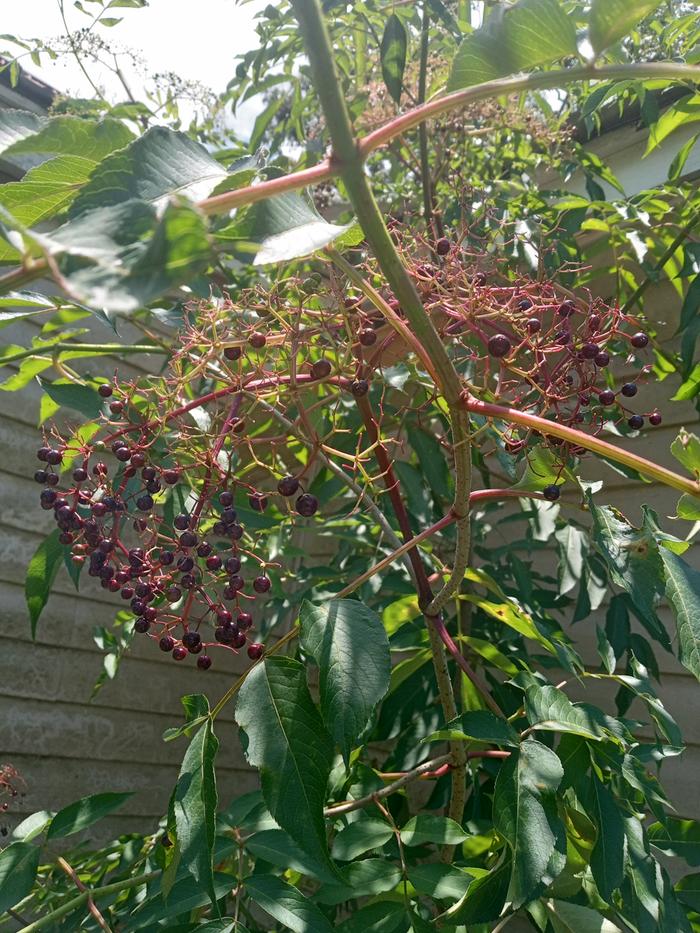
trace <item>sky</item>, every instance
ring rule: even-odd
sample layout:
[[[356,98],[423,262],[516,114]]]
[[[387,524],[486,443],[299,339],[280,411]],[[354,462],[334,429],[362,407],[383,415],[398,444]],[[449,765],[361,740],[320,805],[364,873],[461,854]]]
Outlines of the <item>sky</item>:
[[[266,0],[253,0],[242,5],[231,0],[151,0],[144,9],[115,8],[107,15],[124,18],[114,28],[98,27],[102,36],[111,43],[140,52],[150,71],[171,71],[188,80],[198,80],[216,92],[224,90],[234,73],[236,55],[256,45],[254,14],[266,5]],[[57,0],[23,0],[19,2],[0,0],[0,33],[16,35],[20,37],[49,39],[65,33]],[[94,96],[91,88],[74,60],[68,56],[53,63],[43,56],[43,66],[39,69],[27,58],[21,62],[27,70],[59,90],[74,96]],[[109,99],[123,100],[125,95],[116,78],[107,72],[100,75],[94,67],[91,71],[97,83],[104,86]],[[69,26],[74,30],[86,25],[91,21],[75,9],[71,0],[66,0],[65,5]],[[257,105],[253,104],[236,122],[244,126],[250,123]],[[137,98],[139,83],[138,76],[132,73],[129,79]],[[92,13],[97,5],[83,0],[84,7]],[[8,44],[0,40],[0,48]]]

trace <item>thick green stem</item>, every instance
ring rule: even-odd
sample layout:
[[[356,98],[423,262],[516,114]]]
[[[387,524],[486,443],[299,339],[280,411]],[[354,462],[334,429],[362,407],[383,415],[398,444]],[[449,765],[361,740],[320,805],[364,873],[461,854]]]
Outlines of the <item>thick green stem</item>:
[[[368,183],[333,59],[331,44],[318,0],[291,0],[304,37],[314,81],[314,86],[322,107],[333,147],[332,163],[336,163],[363,231],[375,254],[380,267],[401,307],[414,335],[429,357],[450,412],[456,471],[455,511],[459,516],[457,523],[459,556],[469,551],[469,519],[467,505],[470,488],[471,458],[469,443],[468,421],[459,403],[462,388],[461,381],[433,324],[395,248]],[[428,628],[444,714],[453,718],[457,712],[443,644],[435,628],[429,623]],[[449,815],[460,823],[463,815],[466,767],[462,749],[453,749],[457,765],[453,778],[453,790]]]
[[[143,885],[159,876],[162,873],[158,870],[95,888],[86,890],[47,915],[21,929],[20,933],[32,933],[52,926],[58,921],[86,903],[91,899],[118,893],[127,889]]]

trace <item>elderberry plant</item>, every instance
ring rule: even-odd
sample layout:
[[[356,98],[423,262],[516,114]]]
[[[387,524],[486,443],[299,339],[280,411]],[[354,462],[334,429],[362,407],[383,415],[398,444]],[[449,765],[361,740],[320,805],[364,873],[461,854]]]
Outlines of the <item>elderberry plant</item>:
[[[64,842],[127,803],[131,793],[95,793],[58,811],[34,813],[18,824],[0,854],[0,910],[23,929],[81,929],[485,931],[519,923],[544,933],[572,930],[690,931],[698,926],[697,875],[669,871],[661,853],[696,864],[698,823],[675,815],[657,768],[684,751],[681,731],[660,698],[662,649],[700,679],[699,574],[686,559],[693,531],[672,535],[646,505],[638,528],[602,496],[598,463],[678,493],[677,521],[700,521],[700,439],[683,428],[670,447],[682,473],[645,456],[645,439],[663,435],[666,413],[649,391],[656,379],[679,373],[681,399],[693,399],[697,244],[691,237],[698,197],[678,182],[691,149],[683,146],[659,190],[608,202],[597,180],[616,183],[609,169],[581,146],[568,116],[602,122],[608,97],[623,110],[636,100],[652,126],[651,148],[682,119],[700,69],[680,62],[696,34],[697,16],[683,6],[681,25],[649,4],[521,0],[472,29],[469,4],[336,4],[294,0],[262,12],[259,49],[242,57],[224,104],[287,82],[291,97],[272,91],[247,151],[212,131],[209,148],[155,120],[153,111],[98,107],[101,117],[0,112],[2,159],[29,170],[22,181],[1,186],[4,321],[49,317],[29,346],[10,345],[1,362],[19,366],[0,387],[17,391],[39,376],[43,395],[37,505],[55,525],[30,562],[25,591],[33,632],[62,564],[78,586],[100,586],[120,605],[115,632],[101,629],[111,678],[135,638],[173,657],[172,678],[186,666],[234,674],[225,693],[210,704],[212,674],[202,674],[202,694],[183,696],[185,724],[165,730],[164,741],[190,740],[160,823],[99,849]],[[245,757],[259,775],[259,790],[232,794],[215,772],[219,743],[231,741],[216,719],[233,699]],[[669,350],[642,298],[661,273],[687,279],[678,352]],[[605,231],[618,285],[601,290],[582,233]],[[583,173],[590,199],[538,187],[537,172],[569,172]],[[117,331],[116,343],[87,342],[90,311]],[[638,282],[626,261],[642,230],[650,256]],[[596,629],[597,662],[577,646],[573,622]],[[634,61],[649,32],[674,60]],[[129,374],[128,359],[137,353],[163,357],[161,367]],[[559,117],[540,92],[573,85]],[[61,186],[54,209],[38,205],[36,184]],[[670,109],[660,114],[651,92],[659,82],[672,86]],[[285,142],[305,145],[297,170],[286,172]],[[53,299],[21,289],[39,277],[54,281]],[[9,764],[0,770],[0,791],[16,792],[17,776]],[[331,223],[298,191],[311,186],[314,204],[341,211]],[[139,330],[138,343],[118,342],[127,320]],[[676,212],[673,230],[657,222],[671,204]],[[666,629],[663,599],[675,616],[676,636]],[[576,30],[585,34],[593,58],[581,54]],[[266,135],[274,161],[256,148]]]

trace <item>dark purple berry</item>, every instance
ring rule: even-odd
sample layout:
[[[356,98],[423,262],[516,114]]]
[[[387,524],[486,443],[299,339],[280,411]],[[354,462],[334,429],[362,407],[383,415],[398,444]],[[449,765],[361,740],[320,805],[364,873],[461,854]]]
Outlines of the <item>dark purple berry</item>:
[[[248,500],[250,507],[253,511],[262,512],[267,508],[268,500],[265,495],[258,493],[250,495]]]
[[[48,475],[46,470],[40,469],[34,473],[34,479],[37,483],[44,484],[46,483]]]
[[[189,573],[186,573],[181,576],[180,582],[182,586],[187,589],[193,589],[196,585],[196,579],[194,575]]]
[[[136,500],[136,504],[137,508],[141,511],[147,512],[151,510],[154,504],[153,498],[150,495],[146,494],[141,496]]]
[[[608,352],[604,351],[599,351],[594,358],[595,364],[599,367],[605,367],[609,364],[610,360],[610,356]]]
[[[246,635],[241,630],[235,634],[231,640],[232,646],[237,649],[243,647],[246,642]]]
[[[127,600],[131,600],[134,596],[134,591],[133,587],[128,586],[124,586],[121,590],[120,594],[122,599]]]
[[[231,508],[227,508],[222,511],[221,516],[222,521],[226,524],[231,524],[236,521],[237,516],[237,512]]]
[[[252,615],[250,613],[243,611],[239,611],[237,617],[236,621],[239,628],[243,631],[247,631],[252,627],[253,621]]]
[[[131,452],[128,447],[124,446],[118,449],[115,453],[115,458],[121,462],[128,462],[131,458]]]
[[[650,413],[648,420],[652,426],[659,426],[662,422],[662,418],[661,414],[657,411]]]
[[[319,503],[317,498],[310,494],[303,494],[297,498],[295,505],[297,512],[304,517],[309,517],[315,514],[318,508]]]
[[[196,653],[201,645],[201,637],[198,632],[192,631],[185,632],[182,637],[182,643],[191,653]]]
[[[46,484],[49,486],[55,486],[59,484],[60,479],[58,475],[59,474],[51,473],[46,476]]]
[[[295,494],[299,488],[299,482],[296,477],[289,475],[282,478],[278,483],[277,487],[278,491],[282,496],[289,497]]]
[[[141,471],[141,476],[144,481],[148,482],[156,478],[157,474],[156,469],[152,466],[145,466]]]
[[[261,593],[265,593],[269,591],[271,587],[271,581],[268,577],[264,575],[260,575],[254,579],[253,584],[253,588],[256,592]]]
[[[375,330],[370,327],[364,328],[359,332],[359,341],[362,346],[369,347],[376,343],[377,337]]]
[[[179,661],[184,660],[187,656],[187,649],[182,646],[176,646],[172,651],[172,656],[174,660]]]
[[[134,626],[135,631],[142,634],[148,632],[150,628],[150,623],[145,617],[141,617],[136,619]],[[167,648],[162,650],[168,650]]]
[[[524,298],[518,302],[518,306],[519,310],[524,311],[529,310],[533,306],[533,302],[528,298]]]
[[[528,332],[533,334],[539,332],[541,328],[541,321],[537,318],[529,318],[526,324]]]
[[[223,562],[221,558],[217,555],[212,555],[207,558],[206,563],[207,568],[211,571],[215,572],[221,569]]]
[[[252,643],[248,645],[247,652],[248,656],[251,660],[255,661],[259,660],[262,656],[264,652],[264,645],[257,643]]]
[[[266,337],[263,333],[259,332],[253,332],[248,339],[249,344],[256,349],[262,349],[266,344]]]
[[[175,603],[180,600],[182,596],[182,592],[180,588],[176,586],[172,585],[167,588],[165,595],[166,599],[171,603]]]
[[[46,446],[43,446],[37,450],[37,454],[36,455],[39,460],[43,462],[48,462],[47,458],[51,450],[52,449]]]
[[[197,660],[197,667],[202,670],[207,670],[211,667],[212,663],[211,657],[207,655],[200,655]]]
[[[635,414],[630,417],[627,422],[630,428],[637,430],[641,429],[644,424],[644,419],[642,415]]]
[[[641,349],[646,347],[649,342],[649,338],[647,334],[643,332],[636,332],[631,338],[630,342],[633,347],[637,349]]]
[[[165,652],[169,652],[173,650],[175,642],[172,636],[166,634],[160,638],[159,643],[159,647],[161,651]]]
[[[599,400],[601,404],[605,406],[609,406],[613,404],[615,400],[615,393],[611,390],[605,390],[599,393]]]
[[[220,494],[219,499],[222,508],[227,508],[232,506],[234,499],[233,494],[229,491],[225,491]]]
[[[547,501],[553,502],[559,499],[560,495],[560,487],[556,485],[552,484],[545,487],[542,492],[544,497]]]
[[[160,553],[160,563],[164,566],[169,566],[174,562],[175,556],[173,552],[165,550]]]
[[[113,393],[112,387],[108,384],[101,384],[98,388],[99,395],[103,398],[109,398]]]
[[[123,410],[124,406],[123,402],[119,401],[114,401],[109,404],[109,409],[112,414],[121,414]]]
[[[196,546],[198,539],[197,535],[190,531],[185,531],[180,537],[180,545],[186,548],[190,548]]]
[[[179,479],[179,472],[174,469],[168,469],[164,470],[162,475],[165,482],[170,485],[173,485],[177,483]]]
[[[194,567],[194,561],[192,557],[188,556],[184,556],[179,558],[177,562],[177,568],[182,572],[186,573],[191,571]]]
[[[228,586],[235,591],[239,591],[243,589],[245,582],[243,578],[239,574],[235,574],[229,578],[228,582]]]
[[[638,391],[638,386],[634,383],[627,383],[622,385],[621,390],[621,394],[626,397],[634,397]]]
[[[592,360],[596,358],[599,352],[599,348],[597,344],[593,342],[588,342],[581,347],[580,354],[583,359]]]
[[[575,303],[571,299],[567,299],[558,307],[558,313],[560,316],[567,317],[571,316],[575,310]]]
[[[511,351],[511,343],[508,337],[503,334],[496,334],[489,339],[488,344],[488,351],[491,356],[498,358],[504,357]]]
[[[241,357],[242,351],[239,346],[233,346],[224,348],[224,356],[227,360],[232,361],[236,361]]]
[[[220,625],[225,626],[232,622],[232,615],[230,611],[224,607],[220,607],[217,611],[217,620]]]
[[[316,361],[312,364],[311,371],[312,377],[315,379],[323,379],[330,375],[332,367],[330,362],[324,358]]]
[[[83,468],[76,468],[72,474],[73,481],[76,483],[81,483],[86,480],[88,475],[86,470]]]
[[[50,449],[46,457],[46,462],[53,466],[59,465],[62,461],[62,455],[60,451],[52,449]]]
[[[237,557],[230,557],[226,559],[224,566],[227,573],[232,574],[237,574],[241,567],[241,560]]]
[[[350,390],[354,397],[359,398],[367,395],[369,388],[369,384],[367,380],[363,379],[356,379],[351,383]]]
[[[138,469],[142,468],[146,462],[146,458],[144,454],[140,451],[132,452],[131,461],[131,466]]]
[[[184,531],[189,528],[190,523],[190,519],[189,515],[183,513],[178,515],[174,518],[173,523],[174,527],[178,530]]]
[[[240,524],[232,524],[228,529],[228,533],[233,540],[238,540],[242,537],[244,529]]]

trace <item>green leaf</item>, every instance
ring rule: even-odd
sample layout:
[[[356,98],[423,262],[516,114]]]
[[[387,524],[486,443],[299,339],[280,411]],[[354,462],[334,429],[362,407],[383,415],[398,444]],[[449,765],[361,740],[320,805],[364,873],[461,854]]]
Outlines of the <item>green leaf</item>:
[[[297,933],[331,933],[332,926],[317,906],[306,898],[299,890],[276,876],[255,874],[244,881],[245,890],[252,900],[285,928]]]
[[[616,510],[609,506],[596,507],[589,492],[587,499],[593,520],[594,537],[605,559],[612,581],[627,591],[639,613],[650,626],[657,630],[659,624],[655,608],[656,597],[663,591],[663,571],[656,543],[647,531],[635,528]]]
[[[677,437],[672,443],[670,449],[672,454],[681,465],[697,478],[700,479],[700,439],[694,434],[689,432],[683,427]]]
[[[650,842],[658,849],[667,855],[674,856],[684,859],[687,864],[694,867],[700,865],[700,822],[690,819],[682,819],[669,816],[664,823],[656,822],[649,827],[648,834]]]
[[[352,915],[346,920],[336,926],[337,933],[392,933],[398,928],[403,931],[405,929],[406,909],[404,904],[383,900],[368,905],[357,910],[353,910]]]
[[[323,812],[326,786],[333,762],[333,741],[326,729],[308,691],[303,664],[289,658],[269,658],[252,670],[240,691],[236,709],[236,720],[247,738],[246,757],[250,765],[259,769],[264,800],[272,816],[306,853],[327,865],[335,874],[335,869],[328,855]]]
[[[656,122],[651,126],[646,150],[644,154],[645,157],[681,126],[700,120],[700,93],[693,95],[687,96],[673,104],[664,111]]]
[[[76,216],[88,210],[118,204],[134,199],[151,203],[163,202],[175,194],[193,200],[205,198],[227,175],[225,169],[199,144],[186,135],[161,126],[151,128],[126,147],[104,159],[93,173],[91,180],[83,189],[71,208],[71,216]]]
[[[422,741],[434,741],[446,738],[452,739],[456,738],[505,746],[518,747],[520,743],[520,738],[516,730],[504,719],[487,710],[471,710],[452,720],[442,729],[432,734]]]
[[[180,858],[180,866],[188,871],[200,887],[208,892],[213,904],[217,900],[214,889],[213,854],[217,800],[216,780],[214,765],[219,742],[213,732],[211,721],[207,721],[196,732],[184,756],[172,801],[175,824],[175,832]]]
[[[435,863],[429,863],[408,867],[408,878],[418,893],[430,896],[438,900],[448,900],[453,901],[461,899],[470,885],[474,880],[473,876],[453,866]]]
[[[78,384],[67,380],[56,380],[52,382],[39,378],[41,386],[46,395],[60,406],[72,409],[81,413],[91,420],[98,417],[102,409],[103,401],[96,390],[90,386]]]
[[[49,811],[37,811],[27,817],[14,827],[12,834],[13,839],[27,842],[44,832],[56,813]]]
[[[584,559],[588,549],[588,536],[584,531],[571,524],[566,524],[554,534],[558,545],[559,559],[559,565],[558,569],[560,585],[559,592],[564,594],[573,590],[582,578],[584,563]]]
[[[689,565],[677,555],[662,547],[659,551],[666,575],[666,595],[675,612],[679,644],[678,657],[683,665],[700,681],[700,572]]]
[[[445,817],[424,813],[411,818],[403,827],[400,834],[402,843],[407,846],[416,846],[428,843],[458,845],[470,837],[455,820]]]
[[[700,362],[693,367],[693,368],[687,377],[672,397],[671,401],[682,401],[691,400],[697,396],[700,392]]]
[[[17,841],[10,844],[0,852],[0,915],[21,901],[32,891],[41,855],[41,848],[28,842]]]
[[[509,845],[513,860],[508,896],[515,909],[532,898],[543,879],[555,877],[564,868],[565,854],[557,859],[557,854],[565,850],[565,834],[563,825],[557,814],[555,795],[563,776],[563,768],[557,756],[549,748],[528,737],[522,744],[519,752],[515,752],[502,764],[496,780],[493,803],[494,825]]]
[[[164,921],[208,905],[211,897],[192,877],[186,876],[172,887],[166,898],[157,880],[153,885],[158,891],[141,903],[136,911],[131,914],[124,925],[123,933],[130,933],[134,930],[153,931]],[[232,875],[217,872],[214,876],[214,889],[217,900],[230,895],[232,888]],[[173,929],[174,924],[170,924],[166,929]]]
[[[130,201],[113,207],[98,208],[46,234],[32,234],[42,250],[58,259],[65,286],[75,300],[91,307],[112,312],[128,313],[138,309],[171,288],[187,282],[204,267],[211,253],[204,218],[196,211],[181,205],[169,204],[160,218],[155,207],[140,201]]]
[[[87,181],[96,163],[77,156],[60,156],[29,170],[21,180],[0,185],[0,204],[25,226],[31,227],[66,211],[82,187]],[[21,254],[6,242],[0,242],[0,262],[16,260]]]
[[[628,35],[634,25],[661,5],[661,0],[593,0],[590,11],[588,33],[590,43],[597,55],[621,38]]]
[[[304,651],[311,655],[319,668],[319,683],[322,717],[347,762],[355,743],[367,726],[377,706],[389,689],[391,665],[388,639],[380,617],[357,600],[331,600],[319,608],[305,601],[300,610],[300,642]]]
[[[133,796],[133,792],[113,793],[108,792],[85,797],[60,810],[52,820],[47,833],[47,839],[64,837],[86,829],[120,807]]]
[[[700,499],[689,494],[683,494],[680,498],[677,505],[677,517],[683,519],[693,521],[700,521]]]
[[[392,827],[384,821],[371,818],[363,818],[356,821],[343,828],[333,840],[332,853],[334,858],[344,861],[350,861],[370,850],[384,845],[394,834]]]
[[[407,35],[405,27],[399,17],[392,13],[387,20],[381,42],[380,54],[381,58],[382,75],[386,86],[393,100],[399,105],[406,61],[407,43]]]
[[[674,887],[680,901],[684,904],[692,908],[696,913],[700,913],[700,873],[692,873],[681,878]]]
[[[251,243],[255,252],[254,265],[261,265],[282,262],[309,255],[333,242],[350,238],[346,245],[352,245],[362,239],[362,233],[354,222],[342,226],[327,223],[302,194],[293,192],[255,203],[245,214],[242,220],[238,220],[217,234],[219,240],[224,242],[231,240],[243,249],[249,252]]]
[[[398,867],[381,858],[367,858],[349,864],[343,871],[344,884],[325,885],[315,894],[315,898],[319,903],[332,905],[362,897],[374,896],[394,889],[401,879],[401,873]]]
[[[683,173],[684,168],[688,158],[695,145],[700,137],[700,134],[696,134],[687,140],[685,144],[680,148],[674,157],[669,167],[667,178],[668,182],[677,182]]]
[[[554,933],[621,933],[620,928],[603,916],[597,911],[581,905],[560,900],[547,900],[546,905],[548,914]]]
[[[561,690],[551,685],[532,685],[525,690],[525,705],[527,718],[533,728],[549,731],[572,733],[591,740],[615,739],[615,721],[607,719],[601,711],[586,704],[573,704]]]
[[[589,790],[588,812],[593,819],[597,828],[597,837],[591,853],[590,866],[598,891],[604,900],[610,901],[613,893],[621,884],[624,876],[624,853],[625,849],[624,826],[621,813],[613,796],[604,784],[593,774],[590,781]]]
[[[461,901],[447,911],[442,918],[452,924],[461,923],[467,925],[494,921],[501,915],[508,893],[512,869],[511,855],[507,853],[496,867],[492,868],[488,873],[475,879],[470,885]]]
[[[110,118],[96,121],[74,116],[58,116],[40,124],[37,132],[26,134],[5,150],[3,157],[14,161],[17,156],[40,154],[48,157],[71,155],[98,163],[111,153],[128,145],[135,136],[122,121]]]
[[[573,19],[566,14],[557,0],[519,0],[504,11],[494,12],[482,28],[466,37],[457,51],[448,83],[448,91],[455,90],[555,61],[565,57],[577,55],[576,33]]]
[[[64,548],[59,541],[60,529],[54,529],[39,545],[28,565],[25,581],[25,595],[30,617],[32,639],[35,638],[37,622],[48,600],[48,596],[63,559]]]
[[[48,120],[45,116],[41,116],[31,112],[7,108],[3,108],[0,112],[0,153],[4,153],[13,145],[28,137],[34,136],[47,124]],[[29,167],[26,162],[20,163],[24,169]]]
[[[163,741],[167,742],[175,739],[183,735],[189,736],[193,730],[205,722],[209,716],[210,710],[208,698],[202,694],[193,694],[180,697],[183,706],[185,715],[185,722],[182,726],[166,729],[163,734]]]
[[[246,840],[245,846],[247,851],[269,863],[284,869],[291,869],[306,875],[311,875],[322,881],[328,881],[335,883],[338,879],[325,866],[305,853],[283,830],[274,828],[260,830]]]

